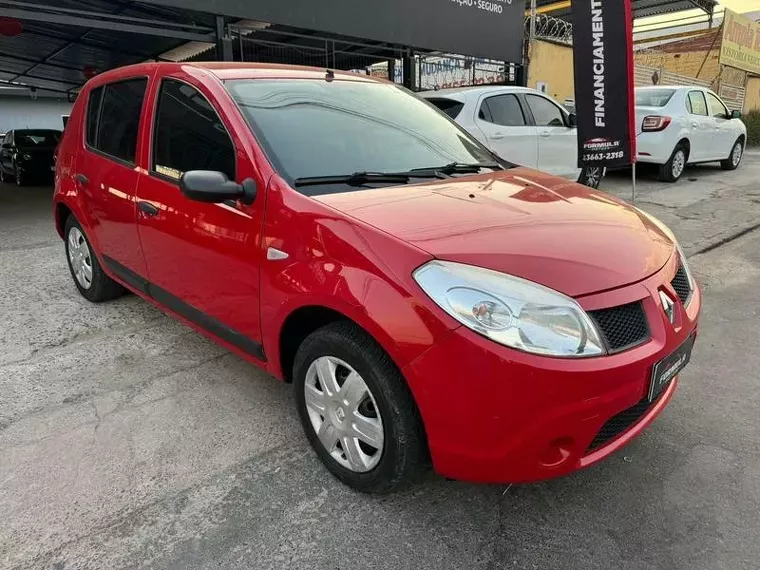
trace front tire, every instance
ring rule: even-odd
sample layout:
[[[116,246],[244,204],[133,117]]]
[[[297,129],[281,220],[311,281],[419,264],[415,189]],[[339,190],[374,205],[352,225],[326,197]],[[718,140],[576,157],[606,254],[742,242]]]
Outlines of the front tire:
[[[578,180],[579,183],[594,189],[598,189],[602,179],[605,174],[605,168],[596,166],[598,167],[585,166],[582,170]]]
[[[369,335],[353,323],[343,321],[332,323],[314,332],[303,341],[296,354],[293,372],[296,405],[307,439],[329,471],[347,486],[364,493],[385,494],[402,488],[417,478],[427,464],[427,447],[421,420],[406,382],[388,355]]]
[[[26,185],[26,176],[21,169],[19,169],[17,165],[15,168],[14,174],[15,180],[16,185],[20,187]]]
[[[739,138],[735,143],[728,158],[727,158],[720,162],[722,169],[727,170],[735,170],[740,164],[743,157],[744,144],[742,138]]]
[[[675,148],[669,159],[665,164],[660,166],[659,173],[659,180],[666,182],[673,183],[680,179],[685,169],[688,159],[688,149],[685,144],[679,143]]]
[[[66,257],[73,280],[81,295],[93,303],[97,303],[114,299],[122,295],[124,290],[121,286],[105,274],[83,229],[74,216],[70,216],[65,223],[64,229]]]

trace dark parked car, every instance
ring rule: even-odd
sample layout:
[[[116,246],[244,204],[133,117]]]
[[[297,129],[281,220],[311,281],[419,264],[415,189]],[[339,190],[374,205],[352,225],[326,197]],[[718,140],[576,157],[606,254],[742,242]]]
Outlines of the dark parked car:
[[[61,131],[50,129],[27,129],[25,130],[12,130],[5,134],[0,149],[0,182],[6,182],[11,178],[15,179],[17,185],[22,186],[32,179],[52,178],[52,171],[54,164],[54,152],[61,136]]]

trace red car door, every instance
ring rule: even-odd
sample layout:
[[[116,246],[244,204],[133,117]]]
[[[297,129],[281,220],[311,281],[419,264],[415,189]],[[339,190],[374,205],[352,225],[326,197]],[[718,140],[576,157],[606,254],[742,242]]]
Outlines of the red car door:
[[[90,91],[84,119],[84,140],[79,142],[85,147],[76,160],[74,182],[85,197],[84,202],[89,210],[87,214],[92,223],[93,238],[106,266],[114,272],[115,268],[124,267],[135,273],[144,274],[146,269],[138,238],[136,223],[135,194],[140,175],[136,166],[137,143],[140,118],[148,82],[148,77],[135,77],[97,87]]]
[[[236,133],[223,109],[209,102],[217,100],[212,91],[196,79],[183,74],[158,80],[152,91],[150,117],[151,131],[142,138],[147,151],[143,157],[145,171],[137,190],[138,230],[146,261],[149,292],[158,302],[240,350],[263,361],[259,315],[259,259],[265,185],[258,179],[240,138],[248,133]],[[249,207],[238,203],[211,204],[191,201],[181,193],[178,182],[182,173],[190,170],[208,170],[224,172],[231,180],[241,181],[252,176],[257,183],[260,197]],[[217,93],[226,96],[220,86],[216,85]]]

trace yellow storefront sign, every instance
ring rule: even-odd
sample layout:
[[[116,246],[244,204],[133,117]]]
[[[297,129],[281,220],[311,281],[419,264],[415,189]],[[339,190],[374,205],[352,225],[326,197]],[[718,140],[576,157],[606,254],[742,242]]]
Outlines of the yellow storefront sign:
[[[720,59],[720,64],[729,66],[760,75],[760,23],[756,23],[746,17],[726,9],[724,14],[723,31]]]

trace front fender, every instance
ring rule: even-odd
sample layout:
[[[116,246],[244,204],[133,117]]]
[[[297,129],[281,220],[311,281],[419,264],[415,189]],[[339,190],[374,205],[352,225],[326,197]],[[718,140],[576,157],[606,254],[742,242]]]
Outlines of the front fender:
[[[263,247],[275,247],[291,256],[285,260],[268,260],[265,251],[262,256],[261,285],[261,308],[262,338],[270,372],[281,379],[280,334],[287,317],[302,307],[322,307],[340,313],[366,330],[385,350],[400,369],[431,346],[442,335],[458,324],[440,317],[441,312],[421,291],[412,278],[413,269],[431,259],[430,255],[400,240],[337,212],[322,204],[293,192],[279,192],[270,188],[264,232]]]

